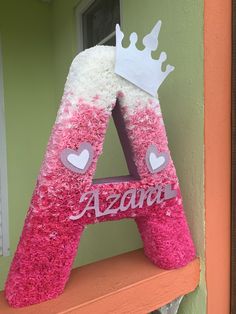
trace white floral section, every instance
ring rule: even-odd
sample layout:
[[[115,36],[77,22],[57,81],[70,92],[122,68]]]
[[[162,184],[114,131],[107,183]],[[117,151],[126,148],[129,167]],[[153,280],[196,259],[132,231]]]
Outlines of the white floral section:
[[[156,111],[157,115],[161,116],[161,111],[158,99],[151,96],[121,77],[114,73],[115,61],[115,47],[105,46],[96,46],[86,50],[76,56],[71,65],[65,86],[64,94],[61,107],[58,114],[57,121],[58,123],[63,117],[64,107],[67,100],[70,104],[68,115],[72,114],[76,107],[80,98],[91,105],[91,101],[97,96],[97,101],[93,101],[93,104],[104,109],[110,113],[118,96],[121,100],[120,105],[128,108],[127,114],[133,114],[139,109],[151,107]],[[124,95],[124,97],[119,97],[119,93]]]

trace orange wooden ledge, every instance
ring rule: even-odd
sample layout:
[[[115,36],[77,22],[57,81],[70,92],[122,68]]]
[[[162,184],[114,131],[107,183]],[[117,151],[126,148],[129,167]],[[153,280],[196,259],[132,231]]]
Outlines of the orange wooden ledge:
[[[66,286],[64,293],[55,299],[31,306],[19,309],[14,309],[9,307],[3,295],[3,292],[0,293],[0,313],[7,314],[58,314],[69,313],[88,314],[95,313],[99,314],[116,313],[118,314],[125,313],[145,314],[158,308],[170,302],[176,298],[192,291],[196,288],[199,282],[200,268],[199,260],[196,259],[185,267],[175,270],[166,271],[158,268],[149,261],[144,255],[143,250],[138,250],[130,252],[72,270],[69,282]]]

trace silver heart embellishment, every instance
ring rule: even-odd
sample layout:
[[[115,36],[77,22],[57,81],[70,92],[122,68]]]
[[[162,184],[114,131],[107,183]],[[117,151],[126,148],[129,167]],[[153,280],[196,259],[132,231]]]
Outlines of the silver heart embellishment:
[[[151,144],[148,148],[146,154],[146,164],[148,168],[151,173],[157,173],[165,169],[169,161],[169,154],[166,152],[159,152],[155,145]]]
[[[91,144],[87,142],[83,142],[79,147],[77,150],[75,150],[68,148],[64,149],[61,153],[60,158],[64,166],[70,170],[77,173],[81,173],[81,174],[85,173],[91,164],[92,162],[94,153]]]

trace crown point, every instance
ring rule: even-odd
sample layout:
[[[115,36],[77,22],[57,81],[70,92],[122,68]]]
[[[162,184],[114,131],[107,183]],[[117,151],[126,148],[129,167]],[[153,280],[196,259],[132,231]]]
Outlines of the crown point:
[[[116,31],[120,31],[120,25],[118,24],[116,24]]]
[[[167,56],[165,52],[161,52],[159,59],[162,63],[163,62],[167,59]]]
[[[162,22],[159,20],[153,28],[152,31],[143,38],[143,43],[145,47],[151,51],[153,51],[157,49],[158,45],[158,38]]]
[[[152,34],[156,36],[157,38],[159,34],[161,28],[162,22],[160,19],[155,25],[152,30],[151,33]]]
[[[130,39],[131,44],[136,44],[138,39],[137,35],[134,31],[132,34],[131,32]]]
[[[173,71],[175,68],[174,66],[168,65],[166,67],[166,71],[165,72],[169,73]]]
[[[121,44],[122,41],[124,37],[124,33],[121,31],[120,26],[119,24],[116,24],[116,47],[117,45],[117,44]]]

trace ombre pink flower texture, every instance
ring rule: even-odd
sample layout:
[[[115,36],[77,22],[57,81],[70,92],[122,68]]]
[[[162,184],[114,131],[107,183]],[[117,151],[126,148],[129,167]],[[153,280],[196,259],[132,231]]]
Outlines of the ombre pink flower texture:
[[[158,267],[166,269],[172,269],[184,266],[195,258],[195,251],[184,212],[179,184],[174,165],[169,152],[167,139],[158,99],[152,97],[124,80],[113,73],[114,59],[114,47],[94,47],[78,55],[72,64],[55,124],[49,141],[44,159],[26,218],[23,230],[9,273],[5,288],[5,295],[10,305],[14,307],[22,307],[48,300],[56,297],[62,293],[68,280],[72,266],[83,230],[87,225],[105,221],[119,220],[125,218],[135,219],[142,239],[146,256]],[[117,101],[122,117],[127,138],[131,146],[132,156],[139,177],[132,180],[123,180],[98,183],[92,181],[96,168],[97,161],[102,152],[105,135],[112,111]],[[85,173],[77,173],[66,167],[60,157],[63,151],[68,148],[77,151],[81,144],[85,142],[91,144],[93,151],[93,160]],[[137,205],[140,200],[140,195],[138,191],[145,191],[156,186],[163,187],[168,185],[177,193],[172,197],[159,202],[155,199],[148,203],[144,200],[141,206],[129,206],[131,196]],[[156,147],[159,153],[168,153],[169,158],[166,167],[160,171],[151,173],[146,164],[146,154],[150,145]],[[92,202],[88,197],[81,198],[84,193],[97,190],[99,197],[99,210],[101,215],[96,214],[94,208],[94,198]],[[114,203],[112,212],[104,215],[109,205],[109,196],[120,195]],[[120,204],[122,196],[129,190],[136,191],[123,198],[123,209]],[[70,218],[84,212],[78,220]],[[85,206],[90,200],[92,205],[84,211]]]

